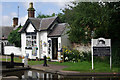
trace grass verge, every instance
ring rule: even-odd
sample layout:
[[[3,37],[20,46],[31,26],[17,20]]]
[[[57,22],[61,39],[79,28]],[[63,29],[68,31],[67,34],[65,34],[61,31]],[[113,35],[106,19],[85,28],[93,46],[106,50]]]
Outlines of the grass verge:
[[[94,70],[91,69],[92,65],[91,62],[85,61],[81,62],[76,62],[78,63],[69,62],[65,62],[61,63],[57,62],[48,62],[48,66],[49,64],[62,65],[60,66],[64,65],[62,66],[67,66],[69,67],[62,69],[68,71],[73,71],[86,72],[120,72],[119,69],[120,71],[120,67],[115,67],[114,65],[110,71],[110,67],[109,64],[102,62],[95,62],[94,65]],[[29,61],[28,64],[31,65],[36,65],[43,64],[43,61]]]
[[[118,66],[114,66],[113,64],[111,71],[110,68],[109,63],[101,62],[94,62],[94,70],[91,69],[92,64],[90,64],[92,63],[87,61],[72,63],[74,62],[65,62],[61,63],[57,62],[48,62],[50,61],[46,62],[49,64],[47,65],[52,64],[64,66],[68,66],[69,67],[62,69],[68,71],[72,71],[87,72],[120,72],[120,67]],[[38,65],[43,64],[43,61],[28,61],[28,64],[31,65]],[[18,58],[20,57],[15,57],[14,60],[16,62],[22,62],[22,59]],[[3,58],[1,59],[0,60],[5,61],[7,60],[4,58]],[[7,61],[11,61],[10,57],[9,59],[8,57]]]
[[[14,62],[17,62],[21,63],[22,61],[23,60],[18,57],[14,57]],[[6,61],[6,58],[0,58],[1,61]],[[11,58],[7,58],[8,63],[10,60],[11,62]]]

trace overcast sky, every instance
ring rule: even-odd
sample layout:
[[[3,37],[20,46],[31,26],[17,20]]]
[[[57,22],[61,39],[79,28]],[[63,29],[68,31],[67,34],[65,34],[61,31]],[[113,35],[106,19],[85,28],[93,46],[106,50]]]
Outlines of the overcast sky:
[[[13,17],[18,17],[18,5],[19,7],[19,24],[21,23],[23,25],[28,17],[27,9],[29,8],[29,3],[32,1],[24,2],[26,1],[19,2],[9,1],[5,1],[7,2],[2,2],[2,24],[4,26],[12,26],[13,22],[13,20],[12,22]],[[32,0],[33,4],[34,7],[36,11],[35,10],[35,15],[36,17],[39,13],[44,14],[51,15],[53,13],[57,13],[55,14],[60,13],[63,11],[59,10],[65,8],[65,5],[69,3],[69,2],[73,0],[66,1],[68,2],[61,1],[57,0],[59,1],[50,1],[52,2],[45,0],[47,1],[43,1],[33,2],[36,0]]]

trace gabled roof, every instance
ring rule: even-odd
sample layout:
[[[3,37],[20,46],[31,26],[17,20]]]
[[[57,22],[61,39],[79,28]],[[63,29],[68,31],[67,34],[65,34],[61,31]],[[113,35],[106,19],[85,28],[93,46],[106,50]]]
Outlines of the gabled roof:
[[[21,33],[26,31],[27,26],[28,28],[29,23],[31,23],[36,30],[39,30],[39,27],[41,20],[40,18],[28,18],[24,25],[23,26],[18,32],[22,32]]]
[[[58,17],[51,17],[47,18],[42,18],[41,25],[40,26],[40,30],[47,30],[57,18]]]
[[[60,23],[58,24],[57,24],[53,30],[48,34],[48,37],[57,37],[61,36],[66,27],[67,23]]]
[[[9,33],[10,35],[10,32],[15,28],[11,26],[0,26],[0,38],[1,40],[3,35],[5,40],[6,38],[7,40]]]
[[[35,28],[35,29],[39,30],[40,26],[40,23],[42,19],[38,18],[29,18],[29,19]]]
[[[37,31],[48,30],[54,22],[55,21],[59,18],[55,17],[50,17],[48,18],[28,18],[25,24],[18,32],[24,32],[29,24],[30,22],[33,26]]]

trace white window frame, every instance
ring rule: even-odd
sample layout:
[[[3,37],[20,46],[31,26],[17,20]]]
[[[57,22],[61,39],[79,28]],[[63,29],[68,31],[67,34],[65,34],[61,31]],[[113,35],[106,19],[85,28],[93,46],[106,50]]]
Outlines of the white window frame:
[[[26,34],[26,47],[32,47],[36,45],[37,45],[37,35],[35,34]],[[33,37],[34,35],[34,39]]]

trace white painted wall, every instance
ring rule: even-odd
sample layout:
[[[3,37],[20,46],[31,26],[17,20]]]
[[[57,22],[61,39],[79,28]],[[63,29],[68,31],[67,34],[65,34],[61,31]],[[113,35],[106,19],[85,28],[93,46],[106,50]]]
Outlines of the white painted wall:
[[[32,59],[36,59],[36,57],[40,58],[39,57],[39,33],[37,33],[36,38],[37,45],[38,49],[37,52],[37,56],[35,56],[32,55],[32,49],[25,49],[26,45],[26,33],[21,33],[21,43],[22,55],[25,56],[26,56],[26,53],[29,54],[29,58]],[[35,29],[32,25],[31,23],[30,23],[27,28],[26,31],[27,32],[34,32],[35,30]]]
[[[36,41],[38,50],[37,51],[37,57],[40,58],[40,40],[39,42],[40,38],[40,32],[37,32]]]
[[[32,50],[28,49],[27,50],[26,48],[25,53],[30,55],[29,56],[28,58],[32,59],[36,59],[37,56],[33,56],[32,54]],[[38,53],[37,52],[37,54],[38,54]]]
[[[7,45],[11,46],[9,45],[13,46],[7,41],[9,40],[0,40],[0,54],[1,52],[2,44],[1,46],[2,42],[4,46],[9,46]]]
[[[4,54],[7,55],[11,55],[9,54],[14,53],[14,55],[21,56],[22,52],[21,54],[21,48],[13,46],[5,46],[4,49]]]
[[[25,33],[21,33],[21,46],[22,56],[25,56],[25,52],[26,42],[26,34]]]
[[[33,27],[31,23],[30,23],[27,28],[26,31],[27,32],[34,32],[35,28]]]
[[[22,40],[21,38],[22,49],[21,47],[22,51],[22,55],[25,56],[25,53],[29,53],[29,58],[31,59],[35,59],[36,57],[40,58],[44,58],[45,54],[48,58],[48,55],[51,59],[52,57],[52,45],[51,47],[51,51],[49,55],[48,52],[48,46],[49,48],[48,44],[48,40],[50,40],[52,39],[47,37],[48,33],[47,31],[40,31],[42,32],[37,32],[37,36],[36,37],[38,50],[37,51],[37,56],[32,56],[32,49],[30,50],[31,49],[27,50],[29,49],[25,49],[26,45],[26,35],[27,34],[23,33],[21,35]],[[60,47],[61,49],[63,45],[66,46],[72,47],[71,46],[70,41],[68,39],[68,35],[65,34],[66,30],[65,29],[61,37],[58,37],[58,50]],[[31,23],[30,23],[27,28],[26,31],[29,32],[34,32],[35,29],[34,28]],[[42,41],[42,48],[40,48],[40,41]],[[44,41],[46,44],[46,46],[44,46]]]
[[[47,31],[44,31],[40,32],[40,33],[39,37],[40,35],[40,40],[38,41],[42,40],[42,48],[40,53],[42,53],[40,55],[42,59],[45,55],[48,57],[48,44]],[[47,42],[47,46],[46,47],[43,45],[45,41],[46,44]]]
[[[60,36],[59,38],[58,36],[58,49],[62,48],[61,41],[62,41]]]

